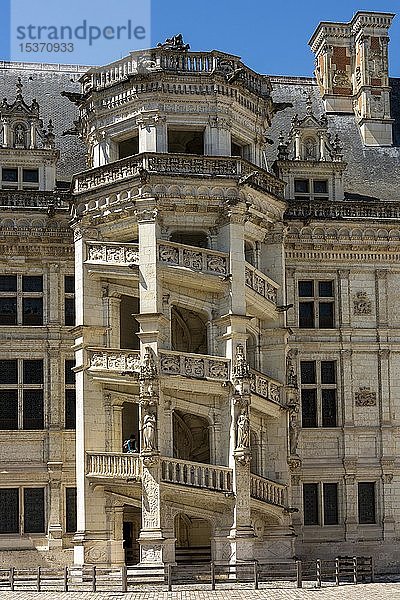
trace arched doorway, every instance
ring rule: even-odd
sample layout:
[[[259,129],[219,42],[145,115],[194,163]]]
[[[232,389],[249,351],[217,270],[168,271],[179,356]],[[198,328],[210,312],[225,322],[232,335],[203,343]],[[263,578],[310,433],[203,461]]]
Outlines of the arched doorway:
[[[173,443],[174,457],[179,459],[210,464],[210,446],[209,423],[205,418],[195,415],[175,410],[173,413]]]
[[[179,513],[175,519],[175,559],[178,564],[191,564],[211,562],[211,542],[212,530],[210,522],[202,518],[189,516],[183,513]]]

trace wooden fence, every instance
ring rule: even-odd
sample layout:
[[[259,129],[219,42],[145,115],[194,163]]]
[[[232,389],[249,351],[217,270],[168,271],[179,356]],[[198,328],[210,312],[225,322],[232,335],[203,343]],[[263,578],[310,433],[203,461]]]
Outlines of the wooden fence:
[[[373,562],[371,557],[342,557],[331,560],[272,562],[251,561],[232,564],[214,562],[188,565],[166,565],[165,568],[138,566],[108,567],[89,566],[81,568],[77,567],[52,568],[42,567],[27,569],[14,568],[0,569],[0,591],[31,591],[40,592],[44,591],[67,592],[86,591],[99,592],[106,591],[125,592],[144,589],[150,585],[172,590],[174,586],[183,586],[187,585],[198,586],[209,585],[213,591],[220,585],[236,586],[242,584],[259,589],[260,584],[270,582],[289,582],[301,589],[303,582],[315,582],[315,587],[321,587],[323,583],[338,585],[345,583],[373,582],[374,578]]]

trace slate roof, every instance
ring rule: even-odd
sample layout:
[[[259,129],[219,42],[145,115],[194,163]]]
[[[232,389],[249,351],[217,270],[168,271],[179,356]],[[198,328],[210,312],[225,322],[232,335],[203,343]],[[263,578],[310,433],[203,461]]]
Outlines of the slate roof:
[[[78,114],[77,107],[66,98],[61,96],[62,90],[79,91],[78,79],[89,67],[61,65],[49,65],[29,63],[8,63],[0,62],[0,98],[6,98],[11,102],[15,97],[15,83],[20,76],[24,85],[24,97],[29,102],[35,97],[39,103],[42,118],[45,123],[52,117],[55,126],[56,144],[61,153],[58,169],[58,180],[70,180],[73,174],[85,169],[85,150],[81,141],[75,136],[61,136],[63,132],[71,127]],[[400,79],[391,79],[392,93],[392,116],[395,120],[394,127],[394,146],[382,148],[365,147],[362,142],[358,126],[353,115],[328,115],[328,126],[333,135],[338,133],[342,141],[344,158],[348,165],[345,175],[345,190],[349,195],[354,194],[378,198],[382,200],[399,200],[399,195],[397,190],[400,180]],[[276,114],[268,134],[276,143],[268,148],[268,157],[271,162],[276,158],[277,139],[281,130],[287,132],[290,128],[291,118],[297,113],[301,116],[305,115],[306,107],[305,101],[310,91],[313,99],[313,110],[317,117],[323,113],[323,104],[314,78],[300,77],[282,77],[272,76],[273,100],[280,102],[292,102],[294,106]]]

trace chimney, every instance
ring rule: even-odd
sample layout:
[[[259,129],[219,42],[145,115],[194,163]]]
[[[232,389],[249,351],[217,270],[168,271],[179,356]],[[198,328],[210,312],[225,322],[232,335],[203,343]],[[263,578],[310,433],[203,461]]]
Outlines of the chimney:
[[[327,113],[354,113],[365,145],[370,146],[392,146],[392,122],[390,111],[390,91],[388,75],[388,30],[395,15],[391,13],[381,13],[358,11],[350,23],[320,23],[310,40],[309,44],[316,57],[316,68],[315,73]]]

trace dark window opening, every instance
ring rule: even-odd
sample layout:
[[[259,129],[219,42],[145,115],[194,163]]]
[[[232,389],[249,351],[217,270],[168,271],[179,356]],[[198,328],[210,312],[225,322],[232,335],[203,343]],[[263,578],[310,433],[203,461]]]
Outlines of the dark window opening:
[[[66,326],[74,326],[75,324],[75,299],[73,298],[65,298],[64,305],[64,321]]]
[[[0,291],[3,292],[13,292],[17,291],[17,277],[14,275],[0,275]]]
[[[16,389],[10,390],[0,390],[0,430],[18,430],[18,393]]]
[[[43,325],[43,298],[23,298],[22,303],[22,324],[29,326],[38,326]]]
[[[75,533],[77,528],[77,492],[76,488],[66,488],[65,492],[66,506],[66,533]]]
[[[0,325],[17,325],[17,298],[0,298]]]
[[[23,169],[23,182],[30,183],[38,183],[39,181],[39,173],[38,169]]]
[[[301,392],[302,414],[302,428],[314,428],[318,426],[317,419],[317,400],[316,389],[302,389]]]
[[[19,491],[16,487],[11,489],[0,489],[0,534],[19,534]]]
[[[65,429],[76,429],[76,393],[75,389],[65,389]]]
[[[187,231],[179,232],[179,231],[171,234],[170,241],[186,245],[194,246],[202,248],[208,248],[208,238],[206,233],[197,231]]]
[[[44,413],[43,390],[28,389],[23,391],[23,430],[38,430],[44,428]]]
[[[371,482],[359,482],[358,485],[358,508],[359,524],[376,524],[375,501],[375,483]]]
[[[67,293],[75,294],[75,277],[70,275],[66,275],[64,278],[64,292]]]
[[[139,299],[135,297],[123,295],[121,298],[120,309],[120,347],[125,349],[140,350],[140,341],[138,335],[140,325],[133,315],[139,314]]]
[[[128,139],[122,141],[118,143],[118,147],[119,159],[121,159],[138,154],[139,152],[139,138],[138,134]]]
[[[9,182],[17,183],[18,181],[18,169],[16,168],[3,168],[2,171],[2,181]]]
[[[24,532],[36,534],[45,532],[45,515],[44,488],[24,488]]]
[[[338,487],[336,483],[323,483],[323,492],[324,514],[324,525],[334,525],[338,524]]]
[[[318,484],[312,483],[307,484],[303,484],[303,501],[304,521],[304,525],[318,525],[319,521],[318,500]]]
[[[168,152],[173,153],[184,153],[189,154],[204,155],[204,131],[178,130],[174,130],[168,129]]]

